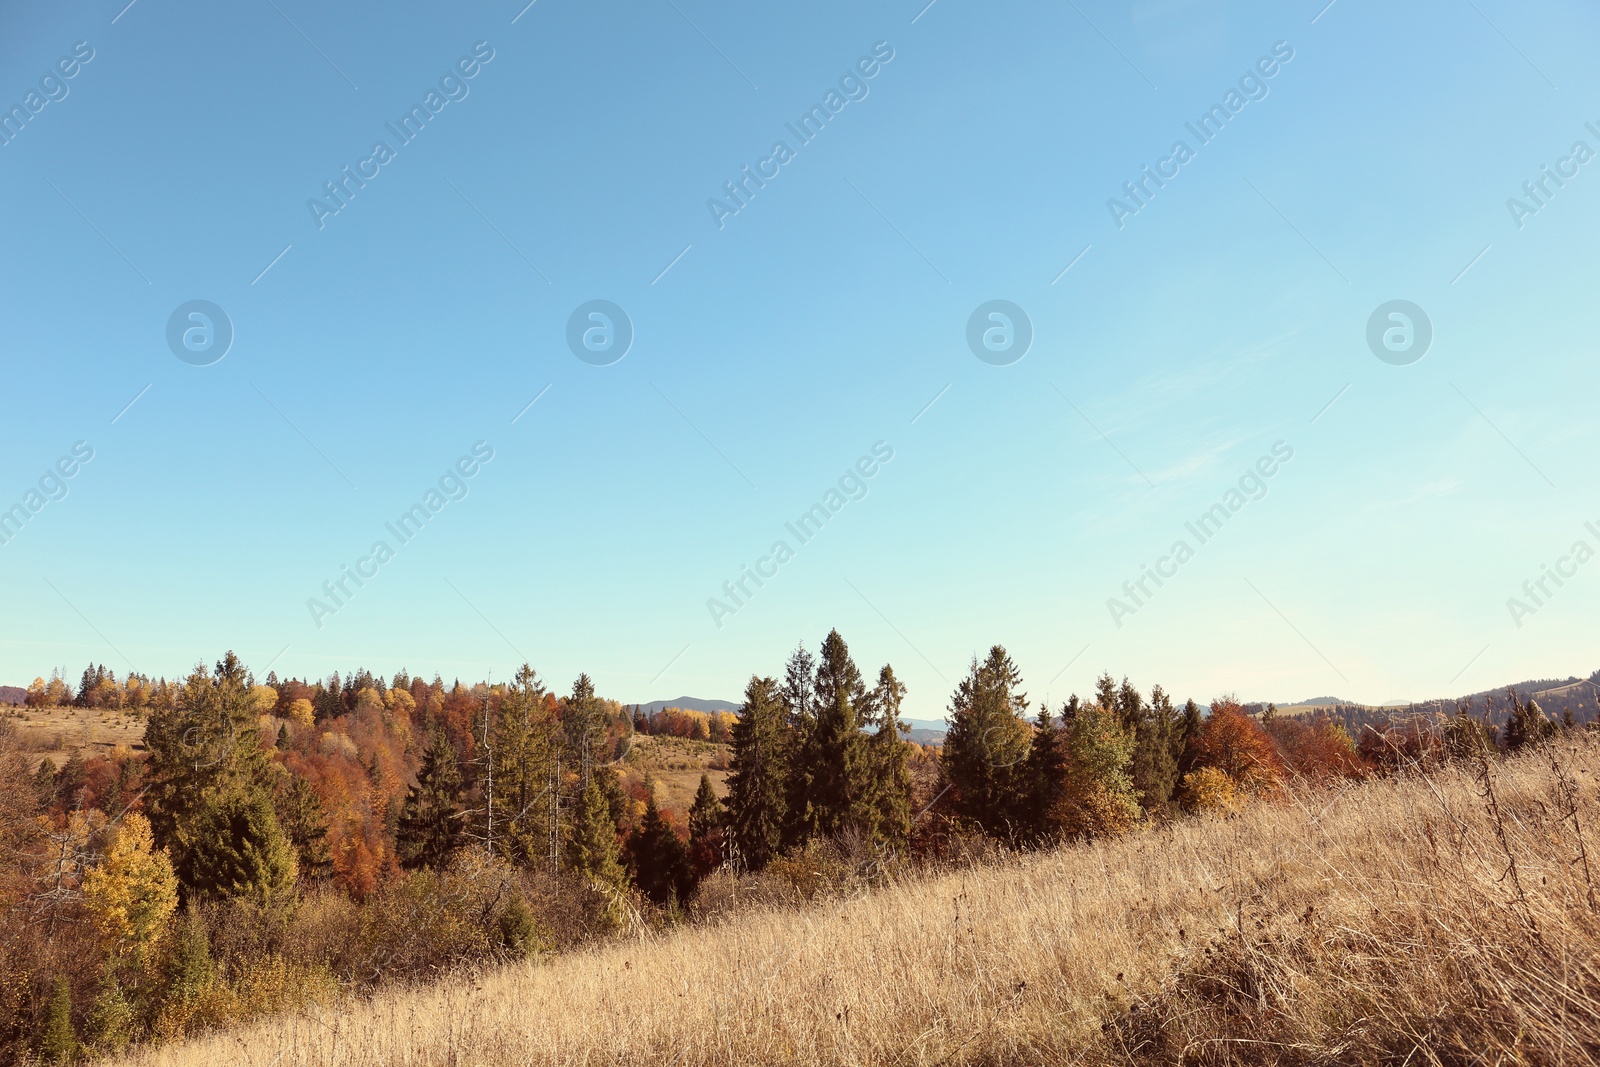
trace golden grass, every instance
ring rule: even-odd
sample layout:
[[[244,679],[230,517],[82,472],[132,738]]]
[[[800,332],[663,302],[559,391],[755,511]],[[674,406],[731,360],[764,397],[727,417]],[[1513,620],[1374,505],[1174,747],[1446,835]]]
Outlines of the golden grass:
[[[146,721],[142,714],[116,709],[94,709],[66,706],[6,708],[2,714],[18,728],[24,750],[29,753],[30,766],[35,769],[48,757],[59,770],[74,751],[81,751],[85,758],[96,755],[109,756],[116,747],[122,746],[134,750],[142,750]]]
[[[1597,805],[1600,748],[1564,741],[1557,751],[1577,785],[1564,792],[1544,752],[1494,766],[1492,804],[1468,765],[1256,805],[1234,819],[1193,819],[1127,837],[921,878],[809,908],[758,911],[425,988],[393,990],[339,1011],[291,1017],[138,1055],[134,1064],[185,1067],[226,1063],[356,1067],[383,1065],[668,1064],[682,1065],[807,1064],[1348,1063],[1600,1063],[1600,925],[1583,858]]]

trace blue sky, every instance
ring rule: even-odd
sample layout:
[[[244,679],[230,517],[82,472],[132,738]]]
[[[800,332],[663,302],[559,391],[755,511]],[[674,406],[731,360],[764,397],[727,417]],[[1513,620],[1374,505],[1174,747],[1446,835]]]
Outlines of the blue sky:
[[[1230,689],[1252,698],[1425,699],[1527,677],[1592,671],[1597,562],[1530,601],[1522,589],[1600,528],[1592,407],[1599,161],[1564,164],[1577,140],[1600,152],[1596,14],[1581,4],[1296,2],[730,4],[700,0],[321,7],[292,0],[91,2],[7,7],[0,16],[0,104],[37,107],[0,150],[7,237],[0,289],[8,415],[0,507],[18,503],[81,440],[94,454],[0,549],[0,680],[13,684],[91,660],[171,676],[232,646],[256,669],[312,676],[352,668],[502,679],[525,657],[558,690],[587,670],[605,694],[631,703],[684,693],[728,698],[837,626],[866,672],[889,660],[910,686],[908,715],[938,718],[969,659],[998,641],[1014,653],[1032,696],[1061,700],[1105,670],[1203,700]],[[969,315],[995,298],[1021,306],[1034,331],[1026,356],[1003,367],[979,360],[965,341]],[[568,349],[567,318],[595,298],[621,306],[635,335],[624,359],[597,367]],[[194,367],[168,349],[167,319],[191,299],[222,307],[235,333],[224,359]],[[1422,307],[1434,334],[1422,359],[1396,367],[1368,350],[1368,317],[1397,298]],[[1203,545],[1185,529],[1281,441],[1294,455]],[[894,453],[806,544],[785,530],[880,441]],[[494,452],[406,544],[385,530],[479,442]],[[794,156],[720,228],[707,202],[782,139]],[[1120,229],[1106,203],[1182,139],[1194,154]],[[1292,51],[1207,145],[1186,130],[1277,48]],[[394,155],[321,227],[307,203],[381,141]],[[878,48],[882,61],[808,145],[787,130]],[[307,606],[382,539],[394,553],[330,615]],[[1506,203],[1547,166],[1578,170],[1519,226]],[[736,604],[722,590],[783,539],[793,556]],[[1122,591],[1183,538],[1194,555],[1135,602]],[[409,144],[387,130],[432,90],[450,97]],[[81,41],[94,53],[70,78],[39,84]]]

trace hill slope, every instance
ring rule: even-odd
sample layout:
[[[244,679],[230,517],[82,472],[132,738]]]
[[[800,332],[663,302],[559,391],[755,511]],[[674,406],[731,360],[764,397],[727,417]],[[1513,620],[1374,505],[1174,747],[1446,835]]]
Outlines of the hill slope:
[[[1484,800],[1471,766],[1253,806],[1234,819],[1196,819],[1117,839],[910,881],[809,909],[760,911],[416,990],[394,990],[343,1011],[283,1018],[232,1034],[151,1052],[135,1062],[174,1067],[240,1062],[363,1067],[401,1063],[544,1064],[844,1064],[1600,1062],[1600,915],[1581,849],[1600,808],[1593,794],[1600,750],[1587,741],[1561,750],[1583,787],[1575,808],[1541,753],[1495,767],[1492,800]]]

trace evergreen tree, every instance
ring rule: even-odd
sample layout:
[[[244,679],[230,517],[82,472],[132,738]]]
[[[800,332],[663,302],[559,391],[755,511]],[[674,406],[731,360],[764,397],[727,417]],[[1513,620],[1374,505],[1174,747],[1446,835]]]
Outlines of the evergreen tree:
[[[689,858],[692,872],[696,880],[703,878],[723,862],[725,810],[714,790],[708,775],[703,772],[697,792],[689,813]]]
[[[1020,673],[1002,646],[994,645],[983,664],[973,661],[968,676],[960,682],[952,700],[950,722],[941,757],[943,775],[954,788],[956,810],[992,836],[1011,838],[1016,807],[1018,766],[1026,757],[1031,732],[1021,716],[1027,705],[1026,696],[1016,691],[1021,683]]]
[[[1176,713],[1167,694],[1158,685],[1152,688],[1150,704],[1143,707],[1134,727],[1135,744],[1131,768],[1133,785],[1141,806],[1147,812],[1162,811],[1170,801],[1178,780],[1177,761],[1172,752],[1172,734],[1176,724]]]
[[[403,864],[409,867],[442,867],[459,842],[461,833],[460,814],[461,777],[456,752],[441,723],[436,722],[432,730],[415,785],[409,790],[401,811],[397,829],[397,852]]]
[[[295,850],[299,875],[308,878],[321,878],[331,872],[332,866],[327,840],[328,820],[320,798],[308,780],[298,775],[291,775],[286,783],[280,783],[276,799],[277,817]]]
[[[906,726],[899,718],[906,687],[895,676],[891,666],[886,664],[880,670],[879,677],[868,702],[877,730],[867,741],[865,762],[868,803],[867,817],[873,841],[897,851],[905,847],[909,835],[911,819],[911,785],[908,764],[908,742],[901,736]]]
[[[50,996],[46,1004],[44,1025],[38,1043],[38,1053],[41,1060],[48,1064],[67,1064],[76,1059],[79,1051],[79,1043],[72,1021],[72,1002],[71,989],[66,976],[57,976],[52,984]]]
[[[811,796],[817,832],[825,836],[836,836],[848,827],[860,828],[871,821],[864,804],[867,798],[869,768],[858,715],[867,699],[863,679],[838,631],[833,629],[824,640],[816,672],[816,721],[806,761],[811,777]]]
[[[1507,752],[1515,752],[1525,746],[1539,743],[1553,736],[1556,731],[1556,724],[1546,717],[1536,700],[1521,701],[1514,690],[1508,689],[1507,696],[1511,711],[1504,727],[1504,746]]]
[[[652,792],[647,801],[644,817],[629,837],[626,848],[628,865],[637,886],[654,903],[663,907],[686,898],[691,885],[687,850],[670,825],[661,817]]]
[[[1135,745],[1134,735],[1125,729],[1118,710],[1098,704],[1082,706],[1066,728],[1064,737],[1067,766],[1062,830],[1069,836],[1094,836],[1119,833],[1128,828],[1138,816],[1139,808],[1129,768]]]
[[[591,776],[578,799],[567,844],[568,866],[581,875],[606,886],[621,887],[625,874],[619,861],[616,835],[618,830],[597,775]]]
[[[787,848],[802,844],[817,832],[818,815],[813,802],[813,769],[816,720],[815,662],[802,643],[791,655],[786,665],[784,682],[779,693],[783,704],[786,729],[778,735],[783,746],[782,763],[785,769],[785,799],[782,847]]]
[[[193,832],[179,869],[184,884],[199,892],[229,897],[243,897],[264,905],[282,901],[292,894],[297,871],[294,849],[277,821],[270,801],[263,790],[238,788],[209,799],[194,819]]]
[[[279,751],[287,751],[290,747],[290,738],[286,722],[285,724],[281,724],[277,732],[275,746]]]
[[[728,830],[737,861],[746,869],[759,872],[783,847],[786,821],[785,740],[785,710],[773,679],[752,677],[745,690],[744,702],[733,725],[731,747],[732,772],[728,779]]]
[[[149,718],[144,737],[149,754],[145,806],[158,847],[169,847],[179,875],[189,887],[197,868],[196,849],[216,847],[226,852],[238,842],[202,840],[198,820],[206,816],[209,829],[221,831],[230,818],[217,822],[218,812],[251,809],[266,803],[268,822],[277,829],[268,798],[276,775],[260,746],[260,734],[245,667],[230,650],[209,675],[198,665],[182,686],[171,708],[158,710]]]
[[[1019,836],[1036,845],[1055,843],[1064,834],[1067,821],[1067,758],[1063,730],[1045,705],[1041,703],[1018,784],[1018,797],[1022,807],[1014,817]],[[1069,722],[1075,720],[1078,710],[1074,695]]]
[[[1193,748],[1193,742],[1199,735],[1203,721],[1199,707],[1191,697],[1186,702],[1172,732],[1170,740],[1178,780],[1195,769],[1198,757]]]
[[[526,662],[518,671],[493,714],[492,741],[489,752],[493,763],[494,849],[517,865],[532,865],[546,849],[550,806],[554,801],[549,786],[557,742],[555,721],[545,712],[545,688]]]
[[[573,683],[572,691],[567,699],[563,725],[568,756],[579,771],[579,789],[586,788],[594,765],[602,759],[602,750],[605,740],[605,726],[603,706],[596,696],[593,682],[587,674],[581,674]]]

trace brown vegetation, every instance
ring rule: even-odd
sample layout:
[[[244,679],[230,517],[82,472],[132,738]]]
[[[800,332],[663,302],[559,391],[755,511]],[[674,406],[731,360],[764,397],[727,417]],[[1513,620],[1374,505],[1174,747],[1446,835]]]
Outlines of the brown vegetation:
[[[1600,914],[1590,852],[1600,751],[1593,739],[1571,734],[1505,761],[1472,759],[1388,778],[1299,786],[1284,799],[1254,803],[1237,816],[1202,816],[1035,855],[991,859],[957,872],[904,879],[809,906],[744,907],[713,920],[426,986],[386,991],[338,1010],[312,1009],[229,1034],[146,1051],[130,1062],[150,1067],[186,1067],[225,1062],[353,1067],[399,1064],[656,1064],[1395,1063],[1600,1063]]]

